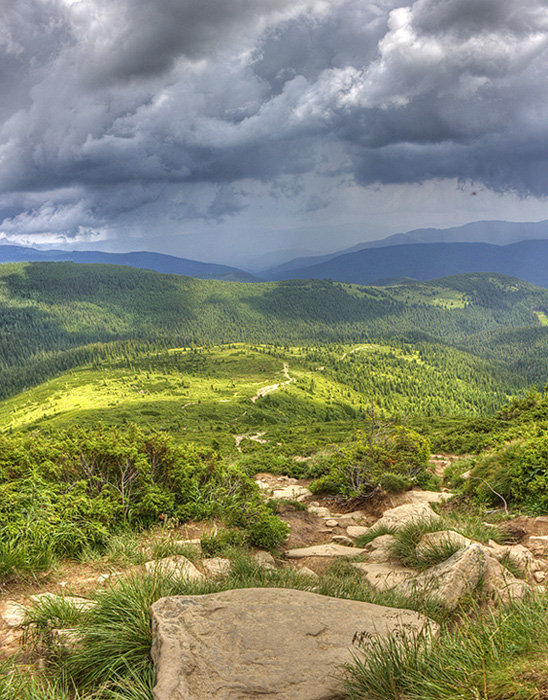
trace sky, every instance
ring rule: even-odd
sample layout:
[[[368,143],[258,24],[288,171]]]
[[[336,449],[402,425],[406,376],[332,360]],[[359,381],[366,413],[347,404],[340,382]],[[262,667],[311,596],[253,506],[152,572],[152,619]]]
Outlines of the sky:
[[[421,227],[450,227],[478,220],[538,221],[548,219],[548,8],[547,0],[171,0],[0,0],[0,243],[108,251],[151,250],[199,260],[250,266],[272,251],[329,252]]]

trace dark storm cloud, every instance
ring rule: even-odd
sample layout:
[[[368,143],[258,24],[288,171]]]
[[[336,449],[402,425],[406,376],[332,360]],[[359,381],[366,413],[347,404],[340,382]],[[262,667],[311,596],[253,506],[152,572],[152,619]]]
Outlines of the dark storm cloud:
[[[148,205],[157,213],[164,203],[171,220],[194,217],[222,221],[252,205],[252,188],[240,185],[243,180],[260,182],[273,197],[302,198],[311,213],[323,207],[317,193],[303,193],[301,176],[330,173],[334,182],[350,173],[359,184],[419,182],[436,177],[479,181],[494,190],[544,196],[548,194],[546,125],[548,121],[548,6],[541,0],[180,0],[14,0],[0,5],[4,21],[0,27],[0,86],[5,97],[0,107],[0,217],[6,219],[0,230],[69,231],[108,228],[118,217],[146,221]],[[327,168],[321,157],[327,145],[338,157],[339,167]],[[200,186],[202,200],[192,200]]]
[[[96,29],[90,46],[92,53],[90,66],[97,79],[113,78],[122,80],[156,75],[170,69],[181,56],[194,60],[207,58],[218,49],[231,46],[234,41],[245,41],[246,28],[252,32],[291,6],[291,0],[153,0],[98,0],[85,3],[94,6],[94,25]],[[95,51],[98,45],[102,46],[100,54]]]

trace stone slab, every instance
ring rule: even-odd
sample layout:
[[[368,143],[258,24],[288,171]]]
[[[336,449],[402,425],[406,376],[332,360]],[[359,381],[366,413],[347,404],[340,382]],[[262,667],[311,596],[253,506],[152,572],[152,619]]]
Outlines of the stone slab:
[[[157,680],[153,693],[154,700],[257,700],[262,697],[277,700],[331,700],[342,695],[338,677],[342,664],[350,662],[360,640],[393,634],[416,634],[428,624],[427,618],[414,612],[383,607],[356,601],[336,599],[304,591],[265,588],[228,591],[200,596],[179,596],[160,599],[151,607],[153,636],[152,656]]]

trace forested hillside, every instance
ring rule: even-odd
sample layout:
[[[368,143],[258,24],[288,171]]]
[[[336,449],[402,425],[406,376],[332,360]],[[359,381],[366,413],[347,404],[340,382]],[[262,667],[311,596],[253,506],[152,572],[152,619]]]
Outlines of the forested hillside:
[[[540,325],[548,308],[548,291],[503,275],[482,274],[457,276],[425,283],[413,283],[384,287],[366,287],[314,280],[298,280],[250,285],[196,279],[108,265],[79,265],[68,263],[25,263],[0,265],[0,342],[1,396],[7,396],[81,364],[120,353],[112,343],[147,344],[160,348],[199,346],[218,343],[243,342],[285,345],[337,343],[437,341],[488,360],[501,371],[511,370],[513,377],[508,379],[512,387],[543,382],[548,373],[548,331]]]

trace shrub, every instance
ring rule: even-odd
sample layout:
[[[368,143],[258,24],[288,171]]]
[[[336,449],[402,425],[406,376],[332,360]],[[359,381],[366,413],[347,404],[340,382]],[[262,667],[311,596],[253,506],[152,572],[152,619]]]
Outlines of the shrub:
[[[367,495],[385,484],[390,490],[404,490],[427,476],[426,470],[430,449],[429,442],[413,430],[400,426],[394,426],[379,421],[372,423],[368,432],[363,432],[349,445],[338,450],[332,457],[332,463],[328,473],[311,483],[310,488],[314,493],[329,492],[351,497]]]

